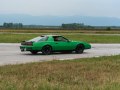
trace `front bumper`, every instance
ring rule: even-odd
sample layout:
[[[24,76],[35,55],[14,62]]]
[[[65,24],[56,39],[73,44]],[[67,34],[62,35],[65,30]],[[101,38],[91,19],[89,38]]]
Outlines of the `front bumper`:
[[[91,49],[93,47],[89,44],[86,44],[85,47],[85,49]]]

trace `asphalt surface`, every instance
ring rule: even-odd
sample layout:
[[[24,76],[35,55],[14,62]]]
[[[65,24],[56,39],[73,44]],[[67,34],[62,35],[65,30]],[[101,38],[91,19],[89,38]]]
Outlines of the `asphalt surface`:
[[[36,54],[38,55],[33,55],[29,52],[21,52],[19,48],[20,44],[16,43],[17,44],[6,43],[8,44],[2,43],[0,43],[0,65],[16,64],[20,64],[24,63],[35,62],[47,61],[52,60],[66,60],[70,59],[85,58],[95,57],[104,56],[116,55],[120,55],[120,44],[90,44],[92,45],[92,49],[86,50],[85,50],[83,54],[75,54],[74,52],[70,54],[55,53],[51,55],[43,55],[40,53]]]

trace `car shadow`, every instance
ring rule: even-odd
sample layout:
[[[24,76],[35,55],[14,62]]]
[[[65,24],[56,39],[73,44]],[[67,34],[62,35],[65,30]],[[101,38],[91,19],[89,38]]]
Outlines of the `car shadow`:
[[[61,52],[54,52],[52,53],[48,56],[53,55],[69,55],[67,54],[72,55],[79,55],[74,52],[71,53],[67,53],[63,52],[65,53]],[[36,54],[26,53],[22,53],[22,55],[28,55],[33,56],[37,56],[41,55],[42,56],[47,56],[45,55],[44,55],[40,52]],[[80,55],[85,54],[89,54],[86,52],[81,53],[83,54],[78,54]]]

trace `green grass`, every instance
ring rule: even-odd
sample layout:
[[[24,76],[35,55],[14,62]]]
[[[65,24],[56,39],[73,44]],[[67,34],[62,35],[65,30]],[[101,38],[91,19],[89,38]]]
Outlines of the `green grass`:
[[[84,41],[88,42],[89,43],[120,43],[120,36],[114,35],[88,35],[77,33],[72,33],[70,34],[64,33],[59,34],[62,35],[71,40]],[[44,34],[42,33],[38,34],[18,34],[6,33],[2,33],[4,34],[0,34],[0,43],[20,43],[21,41],[28,40],[35,37],[42,35]],[[43,33],[45,34],[49,34],[47,33]],[[57,33],[53,33],[51,34],[55,34]]]
[[[113,56],[96,58],[82,59],[77,60],[57,61],[58,60],[48,62],[34,63],[27,64],[15,65],[1,66],[0,69],[0,90],[120,90],[120,55],[116,56]]]
[[[34,30],[29,29],[31,30],[23,29],[17,29],[19,30],[15,29],[0,29],[0,32],[7,32],[12,33],[10,32],[15,33],[92,33],[105,34],[120,34],[120,30],[103,30],[105,29],[101,30],[40,30],[32,29]]]
[[[28,40],[35,37],[40,36],[37,34],[38,35],[34,34],[26,34],[28,35],[24,34],[12,34],[8,33],[10,34],[0,34],[0,43],[20,43],[21,41]]]

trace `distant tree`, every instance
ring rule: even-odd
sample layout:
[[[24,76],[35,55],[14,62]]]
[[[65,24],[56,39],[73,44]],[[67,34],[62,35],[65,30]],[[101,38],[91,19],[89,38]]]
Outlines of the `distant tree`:
[[[76,30],[84,27],[84,24],[82,22],[81,24],[77,23],[72,23],[70,24],[62,24],[62,28],[65,29],[69,29]]]
[[[3,27],[8,28],[9,28],[13,27],[13,23],[5,23],[4,22]]]
[[[7,23],[4,23],[3,26],[4,27],[6,28],[7,27]]]
[[[21,23],[19,23],[19,28],[23,28],[23,24]]]
[[[109,30],[107,31],[111,30],[111,27],[107,27],[106,30]]]
[[[22,28],[23,26],[23,24],[21,23],[5,23],[7,22],[3,23],[3,27],[6,28]]]

